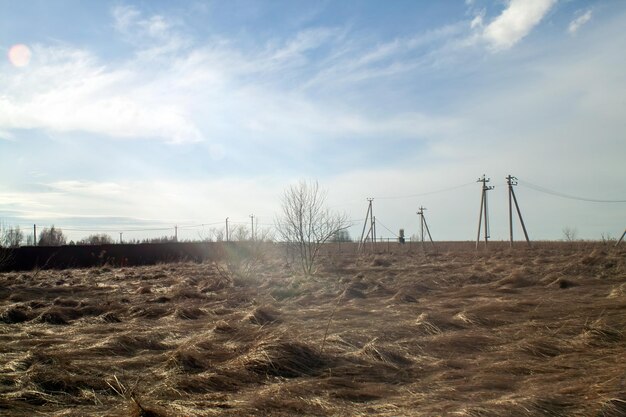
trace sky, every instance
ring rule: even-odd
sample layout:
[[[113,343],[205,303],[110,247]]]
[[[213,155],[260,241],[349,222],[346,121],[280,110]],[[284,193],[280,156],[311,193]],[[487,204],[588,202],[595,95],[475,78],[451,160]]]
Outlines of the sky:
[[[328,206],[352,219],[351,237],[360,237],[369,197],[373,199],[378,236],[394,237],[402,227],[408,237],[419,231],[418,207],[422,205],[434,240],[475,240],[482,192],[478,177],[486,174],[495,188],[488,192],[491,239],[508,239],[508,192],[505,177],[510,174],[520,179],[515,192],[531,239],[562,239],[564,227],[574,230],[580,239],[619,238],[626,224],[626,1],[565,0],[351,1],[148,1],[0,0],[0,184],[0,222],[28,229],[56,225],[74,240],[102,230],[118,240],[120,230],[126,239],[172,234],[177,224],[181,240],[205,237],[225,223],[248,225],[254,214],[258,227],[270,229],[279,211],[283,189],[302,180],[317,181],[327,192]],[[523,237],[516,218],[515,239]]]

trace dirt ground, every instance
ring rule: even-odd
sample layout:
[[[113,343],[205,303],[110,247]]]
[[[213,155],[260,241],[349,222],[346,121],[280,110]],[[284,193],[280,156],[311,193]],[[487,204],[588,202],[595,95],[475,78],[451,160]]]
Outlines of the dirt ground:
[[[594,244],[579,246],[555,243],[532,249],[475,251],[440,248],[438,253],[407,252],[354,255],[345,252],[323,257],[317,274],[310,279],[293,270],[279,254],[264,256],[242,266],[243,261],[199,264],[183,263],[131,268],[107,268],[0,273],[0,414],[6,416],[368,416],[626,416],[626,249]]]

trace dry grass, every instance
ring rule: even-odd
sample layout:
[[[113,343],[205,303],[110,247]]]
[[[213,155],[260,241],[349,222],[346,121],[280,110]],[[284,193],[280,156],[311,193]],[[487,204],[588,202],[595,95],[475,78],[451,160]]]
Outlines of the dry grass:
[[[317,276],[307,280],[286,268],[282,255],[255,258],[253,268],[226,271],[216,264],[177,264],[115,269],[108,268],[0,274],[0,414],[8,416],[39,415],[72,416],[323,416],[369,415],[390,416],[626,416],[626,252],[597,245],[544,244],[530,250],[497,248],[476,253],[459,244],[441,245],[438,253],[422,252],[420,247],[356,256],[345,248],[329,255]]]

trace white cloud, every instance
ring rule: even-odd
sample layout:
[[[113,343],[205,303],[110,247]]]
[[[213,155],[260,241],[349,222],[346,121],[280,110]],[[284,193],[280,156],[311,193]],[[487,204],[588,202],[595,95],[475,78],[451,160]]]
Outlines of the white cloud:
[[[590,20],[592,16],[592,12],[591,10],[587,10],[586,12],[575,19],[571,21],[568,27],[568,32],[573,35],[574,34],[585,24]]]
[[[502,50],[510,48],[530,33],[530,32],[544,17],[556,2],[556,0],[510,0],[507,8],[488,25],[484,29],[483,35],[485,39],[491,46],[495,50]]]
[[[125,41],[139,48],[138,57],[145,60],[150,59],[156,59],[160,57],[178,53],[182,50],[188,47],[191,43],[189,39],[176,30],[177,22],[160,15],[145,16],[133,6],[118,6],[113,8],[112,13],[114,21],[114,27],[123,37]]]
[[[12,141],[15,140],[15,135],[12,133],[8,131],[4,130],[0,130],[0,139]]]
[[[45,185],[56,192],[71,193],[69,194],[91,197],[97,196],[100,198],[110,198],[130,191],[127,186],[113,182],[99,182],[72,180],[67,180],[63,181],[57,181]]]
[[[481,14],[477,15],[471,20],[470,27],[472,29],[481,28],[483,25],[483,20],[484,16]]]
[[[65,46],[35,45],[35,59],[31,67],[21,72],[8,72],[0,89],[0,128],[9,135],[20,129],[40,129],[50,132],[84,132],[122,139],[152,138],[172,143],[210,141],[212,157],[219,159],[225,156],[230,138],[258,138],[276,143],[318,141],[320,136],[331,138],[380,135],[401,135],[405,137],[436,136],[454,129],[454,121],[414,111],[372,115],[367,113],[367,106],[339,105],[310,94],[320,86],[336,94],[336,88],[373,78],[385,78],[414,69],[416,62],[404,62],[401,58],[433,43],[438,44],[460,33],[462,25],[445,26],[422,35],[371,46],[344,39],[346,30],[334,28],[306,29],[278,42],[268,42],[263,49],[245,50],[223,39],[211,39],[200,45],[185,43],[175,29],[176,25],[161,16],[144,16],[133,7],[117,7],[113,12],[116,29],[133,45],[134,55],[111,66],[103,64],[92,52]],[[322,63],[316,62],[309,66],[309,53],[323,47]],[[285,80],[292,80],[297,87],[292,89]]]
[[[131,6],[118,6],[113,8],[112,12],[114,19],[114,26],[118,31],[122,32],[126,32],[133,24],[138,19],[141,14],[137,9]]]
[[[34,46],[36,61],[27,71],[7,74],[6,80],[0,88],[0,128],[5,130],[24,129],[41,129],[58,132],[80,131],[106,135],[119,138],[158,138],[171,142],[197,141],[202,139],[201,133],[191,120],[175,94],[163,98],[160,88],[148,93],[145,87],[150,84],[150,79],[141,79],[141,74],[133,71],[131,67],[110,69],[100,64],[97,59],[87,52],[70,48]]]
[[[406,74],[420,67],[434,66],[441,57],[448,53],[448,48],[458,41],[466,36],[467,22],[460,22],[439,27],[410,37],[393,39],[382,43],[365,40],[361,42],[350,41],[336,45],[334,50],[323,60],[318,72],[303,84],[305,88],[326,88],[340,85],[345,86],[375,79],[389,79]]]
[[[199,223],[215,221],[230,215],[232,220],[245,219],[252,211],[269,223],[276,208],[276,202],[283,185],[271,177],[248,179],[230,177],[210,180],[166,180],[158,178],[147,181],[126,180],[114,182],[78,181],[59,181],[40,185],[46,191],[26,192],[0,192],[0,212],[11,210],[23,218],[43,219],[53,217],[96,217],[100,216],[151,219],[158,222],[178,222]],[[55,212],[61,207],[66,208],[63,213]]]

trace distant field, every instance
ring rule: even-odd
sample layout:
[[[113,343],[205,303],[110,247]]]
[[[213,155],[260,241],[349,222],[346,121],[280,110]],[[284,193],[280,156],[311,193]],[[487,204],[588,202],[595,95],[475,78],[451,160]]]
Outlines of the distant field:
[[[317,276],[307,279],[287,266],[288,259],[279,252],[267,250],[257,258],[210,263],[181,263],[136,267],[0,273],[0,414],[6,416],[52,415],[57,416],[439,416],[626,416],[626,249],[595,244],[543,243],[534,248],[509,251],[505,244],[493,245],[488,252],[471,250],[471,243],[440,245],[438,253],[423,253],[415,246],[395,251],[379,245],[379,253],[356,256],[347,245],[323,256]]]

